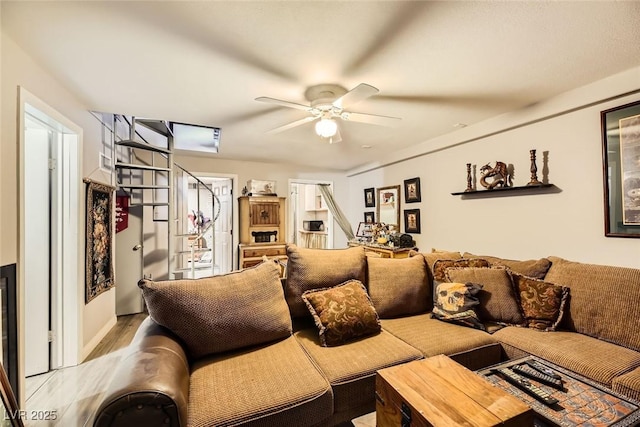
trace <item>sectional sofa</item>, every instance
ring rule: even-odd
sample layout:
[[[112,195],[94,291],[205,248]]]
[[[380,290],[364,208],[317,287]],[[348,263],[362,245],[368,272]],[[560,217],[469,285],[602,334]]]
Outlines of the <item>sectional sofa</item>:
[[[640,399],[640,269],[585,264],[554,257],[523,262],[456,252],[421,253],[402,260],[366,257],[362,247],[332,250],[303,249],[288,244],[287,278],[281,284],[278,267],[269,261],[239,272],[204,279],[161,282],[140,281],[150,315],[141,325],[120,364],[95,417],[94,426],[325,426],[346,425],[351,419],[375,410],[375,373],[379,369],[443,353],[472,370],[479,369],[510,358],[533,354],[576,372],[632,398]],[[483,282],[472,313],[482,324],[479,329],[432,317],[435,285],[453,280],[463,283]],[[354,302],[360,308],[341,312],[342,300],[335,300],[336,290],[345,303]],[[547,304],[533,310],[536,301]]]

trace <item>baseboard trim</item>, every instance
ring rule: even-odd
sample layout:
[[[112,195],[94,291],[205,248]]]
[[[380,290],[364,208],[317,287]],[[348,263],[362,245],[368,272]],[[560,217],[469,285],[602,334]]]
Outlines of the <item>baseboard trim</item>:
[[[100,342],[109,332],[117,323],[117,317],[113,316],[87,344],[83,347],[82,356],[81,360],[84,361],[91,353],[97,346]]]

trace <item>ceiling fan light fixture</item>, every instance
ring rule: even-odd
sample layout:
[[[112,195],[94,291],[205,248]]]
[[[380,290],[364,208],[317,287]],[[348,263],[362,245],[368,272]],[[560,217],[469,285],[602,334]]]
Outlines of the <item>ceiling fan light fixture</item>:
[[[315,126],[315,130],[318,135],[324,138],[329,138],[335,136],[337,132],[337,125],[336,120],[323,118],[317,122]]]

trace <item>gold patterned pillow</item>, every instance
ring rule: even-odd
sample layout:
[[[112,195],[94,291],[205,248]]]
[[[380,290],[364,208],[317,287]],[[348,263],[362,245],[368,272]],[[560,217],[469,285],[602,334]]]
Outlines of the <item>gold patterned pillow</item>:
[[[433,266],[433,274],[435,282],[445,282],[446,278],[445,274],[447,269],[453,267],[458,268],[463,267],[486,268],[491,267],[488,261],[484,259],[479,258],[471,259],[462,259],[451,260],[449,259],[440,259],[435,262]]]
[[[547,331],[555,331],[562,319],[565,307],[569,294],[569,288],[553,284],[518,274],[512,272],[513,282],[520,298],[520,302],[524,315],[527,327]]]
[[[355,280],[350,280],[334,287],[303,292],[302,297],[312,315],[319,330],[319,337],[322,346],[333,346],[342,344],[355,338],[374,334],[379,332],[381,328],[378,315],[362,282]]]

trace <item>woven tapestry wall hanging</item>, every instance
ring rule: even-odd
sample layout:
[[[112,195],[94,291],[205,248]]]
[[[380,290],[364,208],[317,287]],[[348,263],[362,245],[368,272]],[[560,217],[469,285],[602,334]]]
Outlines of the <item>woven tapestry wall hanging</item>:
[[[85,303],[89,302],[102,293],[114,286],[113,259],[113,205],[112,200],[115,187],[91,181],[85,180],[87,184],[86,203],[86,260]]]

